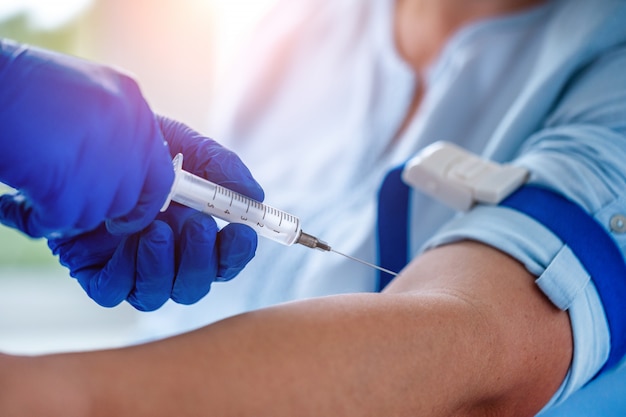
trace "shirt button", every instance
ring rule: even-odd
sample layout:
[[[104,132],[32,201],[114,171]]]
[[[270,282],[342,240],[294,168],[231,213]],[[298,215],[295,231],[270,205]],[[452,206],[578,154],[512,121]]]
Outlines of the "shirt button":
[[[626,216],[619,214],[612,216],[610,220],[610,230],[616,233],[626,233]]]

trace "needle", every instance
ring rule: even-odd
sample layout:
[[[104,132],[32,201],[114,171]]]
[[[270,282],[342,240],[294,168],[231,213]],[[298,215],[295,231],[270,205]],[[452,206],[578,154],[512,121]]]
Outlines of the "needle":
[[[333,249],[330,249],[330,251],[336,253],[352,260],[368,266],[384,272],[389,274],[393,276],[397,276],[398,274],[394,272],[389,270],[373,264],[357,258],[351,256],[337,251]]]

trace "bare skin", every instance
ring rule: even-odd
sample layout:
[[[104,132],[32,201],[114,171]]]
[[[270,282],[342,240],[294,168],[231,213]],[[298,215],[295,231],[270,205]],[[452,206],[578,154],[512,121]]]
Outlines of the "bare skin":
[[[113,350],[32,357],[0,356],[0,415],[8,417],[29,416],[97,417],[186,416],[345,416],[413,416],[533,416],[553,395],[566,374],[572,355],[572,334],[567,313],[557,310],[534,285],[534,277],[510,256],[477,242],[462,242],[434,249],[414,260],[383,293],[343,295],[285,304],[230,318],[191,333],[145,345]],[[396,37],[398,49],[418,74],[436,55],[447,38],[463,24],[476,19],[514,11],[540,2],[533,0],[479,0],[462,2],[454,0],[397,0]],[[417,111],[423,91],[417,91],[407,119]]]
[[[469,1],[447,0],[397,0],[395,15],[395,37],[398,50],[402,56],[418,74],[435,59],[448,39],[463,26],[474,21],[517,12],[544,3],[546,0],[479,0]]]
[[[403,122],[399,128],[395,139],[403,132],[419,108],[427,87],[423,82],[423,73],[435,60],[445,44],[453,34],[466,25],[479,20],[517,12],[544,3],[546,0],[478,0],[470,1],[448,0],[397,0],[394,16],[394,36],[397,49],[400,55],[413,70],[418,80],[412,101]]]
[[[145,345],[114,350],[24,358],[3,356],[0,360],[0,414],[4,416],[172,416],[400,416],[532,416],[549,400],[566,374],[572,355],[571,333],[567,314],[554,308],[538,290],[528,272],[511,257],[478,243],[464,242],[432,250],[413,262],[384,293],[344,295],[286,304],[237,316],[188,334]]]

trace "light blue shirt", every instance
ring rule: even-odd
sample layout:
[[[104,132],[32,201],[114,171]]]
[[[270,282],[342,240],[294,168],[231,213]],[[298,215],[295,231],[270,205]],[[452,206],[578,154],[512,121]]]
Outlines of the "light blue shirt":
[[[540,414],[541,417],[623,417],[626,413],[626,366],[623,364],[617,368],[607,372],[578,391],[561,404],[553,408],[548,409]]]
[[[393,27],[394,0],[283,0],[267,18],[224,81],[224,95],[215,102],[213,121],[206,130],[237,152],[266,190],[266,203],[300,216],[304,230],[330,243],[336,249],[375,263],[376,193],[386,172],[433,142],[447,140],[500,162],[509,161],[526,166],[532,173],[532,182],[548,185],[582,205],[606,226],[616,213],[626,213],[626,203],[619,193],[624,190],[626,101],[625,52],[617,45],[626,39],[626,2],[615,0],[556,0],[524,12],[469,24],[457,32],[419,80],[396,51]],[[482,240],[520,259],[539,279],[537,283],[557,306],[569,309],[576,344],[573,368],[554,400],[560,401],[587,381],[601,365],[608,351],[608,332],[596,291],[575,257],[548,230],[527,217],[507,209],[481,206],[462,217],[417,191],[412,196],[413,221],[410,232],[413,255],[425,246],[469,237]],[[214,285],[208,297],[188,308],[170,304],[143,320],[151,335],[166,335],[196,327],[228,315],[284,301],[345,292],[372,291],[376,289],[376,272],[337,256],[300,247],[283,247],[273,242],[261,241],[255,258],[238,278],[226,284]],[[426,83],[420,110],[401,134],[397,135],[419,81]],[[625,235],[614,235],[624,249]]]
[[[620,44],[626,40],[626,3],[617,1],[590,2],[568,1],[567,6],[555,8],[522,91],[482,150],[482,154],[496,161],[505,161],[524,166],[531,172],[530,182],[548,187],[578,203],[611,233],[623,252],[626,247],[626,230],[611,227],[611,220],[626,213],[626,78],[623,74],[626,67],[626,48]],[[608,356],[610,338],[601,303],[588,274],[570,250],[546,228],[520,213],[501,207],[481,206],[449,223],[429,242],[428,246],[469,238],[485,242],[510,254],[524,263],[529,271],[538,276],[537,284],[557,307],[569,312],[572,323],[575,346],[573,364],[556,402],[580,388],[598,371]]]

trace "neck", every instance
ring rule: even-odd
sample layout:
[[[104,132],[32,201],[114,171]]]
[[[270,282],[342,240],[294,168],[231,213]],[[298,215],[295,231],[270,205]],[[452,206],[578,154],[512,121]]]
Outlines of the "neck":
[[[473,21],[521,11],[544,2],[545,0],[397,0],[395,14],[395,34],[397,46],[401,55],[416,71],[420,72],[436,58],[445,43],[451,35],[463,26]]]

